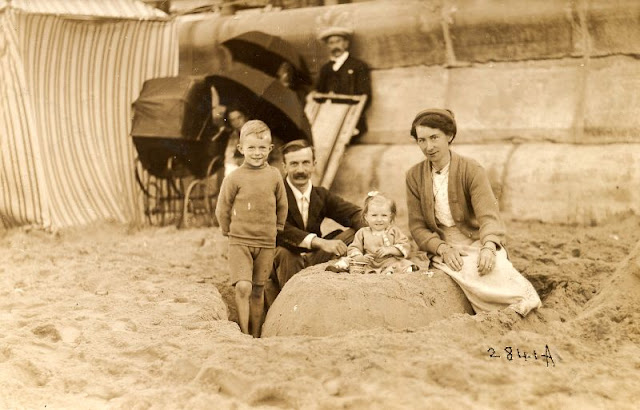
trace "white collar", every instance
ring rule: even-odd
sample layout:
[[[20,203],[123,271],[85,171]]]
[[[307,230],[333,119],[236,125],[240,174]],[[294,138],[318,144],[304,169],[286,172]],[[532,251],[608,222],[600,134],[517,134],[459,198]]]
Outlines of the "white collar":
[[[288,175],[287,176],[286,181],[290,187],[296,199],[296,201],[298,201],[303,197],[305,197],[310,203],[310,196],[312,188],[312,184],[310,180],[307,185],[307,186],[302,193],[291,181]]]
[[[330,59],[334,62],[332,67],[333,71],[338,71],[342,66],[345,62],[346,60],[349,56],[349,52],[345,50],[344,54],[343,52],[340,56]]]

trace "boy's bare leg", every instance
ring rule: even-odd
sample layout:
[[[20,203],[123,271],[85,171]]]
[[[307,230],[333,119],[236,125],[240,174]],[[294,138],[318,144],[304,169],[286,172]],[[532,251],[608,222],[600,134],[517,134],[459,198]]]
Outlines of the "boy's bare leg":
[[[280,290],[277,286],[273,279],[268,279],[265,284],[264,289],[265,309],[269,309],[274,302]]]
[[[242,332],[249,335],[249,325],[250,303],[250,299],[252,292],[252,282],[245,280],[241,280],[236,283],[235,288],[235,299],[237,310],[239,324]]]
[[[261,334],[261,330],[263,322],[264,308],[264,285],[253,285],[250,302],[250,309],[251,331],[253,337],[258,338]]]

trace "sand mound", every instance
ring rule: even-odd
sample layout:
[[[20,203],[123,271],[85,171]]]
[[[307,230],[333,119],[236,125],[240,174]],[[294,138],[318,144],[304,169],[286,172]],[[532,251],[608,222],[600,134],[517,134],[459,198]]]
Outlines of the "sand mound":
[[[632,216],[600,226],[583,227],[508,221],[510,252],[515,268],[530,278],[544,299],[542,308],[521,319],[502,311],[474,315],[458,314],[429,324],[400,330],[392,327],[341,333],[324,337],[306,336],[255,338],[242,334],[233,319],[235,299],[228,272],[227,241],[216,228],[177,229],[173,227],[134,229],[113,223],[51,233],[25,228],[0,234],[0,409],[31,408],[241,409],[250,408],[493,408],[595,408],[635,409],[640,399],[640,337],[637,332],[640,318],[632,309],[640,296],[639,267],[640,216]],[[397,287],[396,296],[403,299],[417,287],[429,296],[440,278],[415,275],[340,277],[350,288],[323,300],[316,287],[306,286],[306,297],[325,302],[318,317],[323,318],[331,304],[358,297],[376,291],[382,281]],[[380,316],[399,311],[386,289],[378,289],[388,308]],[[305,281],[326,282],[320,278],[338,274],[319,272]],[[547,346],[554,359],[550,364],[540,356]],[[518,350],[539,356],[526,360],[518,356]],[[513,359],[508,361],[506,347],[514,348]],[[501,357],[490,357],[490,347]]]
[[[456,313],[473,313],[471,308],[463,293],[450,277],[437,270],[432,277],[426,274],[426,269],[409,274],[385,275],[360,275],[338,274],[324,271],[326,263],[303,270],[288,282],[268,312],[263,329],[263,336],[305,335],[318,336],[325,336],[351,331],[386,327],[402,329],[423,326],[440,319],[447,318]]]
[[[638,311],[638,300],[640,300],[640,242],[638,242],[628,257],[623,260],[608,282],[604,284],[603,289],[586,304],[584,312],[576,319],[574,325],[580,329],[584,337],[606,342],[612,345],[616,345],[622,340],[640,343],[640,311]]]

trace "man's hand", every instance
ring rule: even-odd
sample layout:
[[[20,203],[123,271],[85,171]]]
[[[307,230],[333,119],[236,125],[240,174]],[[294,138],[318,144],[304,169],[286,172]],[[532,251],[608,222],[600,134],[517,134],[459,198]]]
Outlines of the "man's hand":
[[[338,257],[346,255],[347,249],[347,245],[343,241],[335,239],[336,240],[329,240],[316,237],[312,242],[312,247],[319,249],[330,254],[334,255]]]

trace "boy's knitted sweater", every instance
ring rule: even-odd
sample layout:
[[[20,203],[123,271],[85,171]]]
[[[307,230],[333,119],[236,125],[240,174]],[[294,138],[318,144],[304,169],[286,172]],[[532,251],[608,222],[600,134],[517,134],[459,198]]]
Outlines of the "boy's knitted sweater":
[[[286,193],[282,177],[277,169],[266,164],[260,168],[254,168],[244,163],[243,165],[226,177],[221,186],[215,213],[223,235],[228,236],[230,244],[234,244],[266,248],[274,248],[277,231],[281,231],[286,220],[288,207]]]

